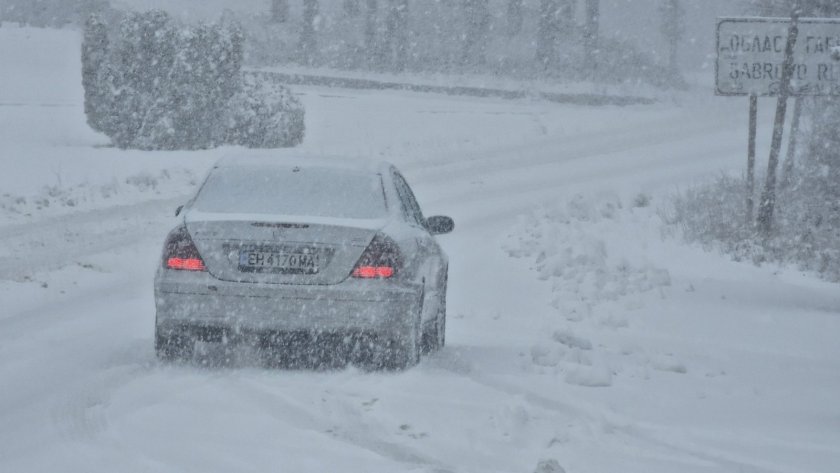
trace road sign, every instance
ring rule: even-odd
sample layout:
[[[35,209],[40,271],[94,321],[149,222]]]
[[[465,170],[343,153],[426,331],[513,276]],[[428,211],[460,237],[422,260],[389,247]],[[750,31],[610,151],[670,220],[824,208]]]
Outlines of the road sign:
[[[717,30],[716,94],[734,96],[754,95],[759,96],[776,96],[780,89],[789,18],[718,18]],[[840,96],[840,19],[799,19],[799,34],[794,53],[790,90],[790,96]]]

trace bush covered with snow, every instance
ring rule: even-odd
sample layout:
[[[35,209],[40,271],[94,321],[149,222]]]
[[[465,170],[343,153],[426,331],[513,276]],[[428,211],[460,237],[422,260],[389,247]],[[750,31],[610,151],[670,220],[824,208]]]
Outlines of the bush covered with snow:
[[[271,75],[246,74],[242,76],[239,88],[230,101],[231,106],[227,113],[226,142],[253,148],[273,148],[293,145],[302,142],[305,129],[303,108],[287,87],[283,86]]]
[[[688,241],[702,244],[710,248],[717,248],[739,260],[751,261],[757,264],[768,262],[796,265],[802,269],[817,272],[830,281],[840,281],[840,201],[832,197],[836,183],[821,166],[796,174],[789,184],[779,187],[773,231],[768,237],[760,235],[753,220],[748,220],[746,206],[746,180],[741,177],[722,176],[713,182],[692,188],[676,195],[670,208],[663,210],[663,215],[670,224],[676,226]],[[755,201],[760,197],[756,192]]]
[[[226,144],[240,144],[252,147],[280,147],[298,145],[303,139],[303,107],[284,86],[275,83],[261,84],[257,79],[242,72],[243,36],[237,23],[225,21],[216,24],[185,27],[177,23],[164,11],[126,14],[114,32],[94,15],[86,24],[82,53],[86,114],[91,127],[109,136],[117,147],[151,150],[162,149],[203,149]]]

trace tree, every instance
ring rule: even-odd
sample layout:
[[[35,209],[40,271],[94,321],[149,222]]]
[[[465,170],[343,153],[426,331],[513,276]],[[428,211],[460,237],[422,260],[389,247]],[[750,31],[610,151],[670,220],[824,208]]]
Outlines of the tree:
[[[389,4],[389,8],[386,20],[386,27],[384,43],[387,53],[388,61],[395,72],[401,72],[405,70],[407,64],[408,54],[408,24],[409,0],[390,0]]]
[[[162,11],[152,11],[144,13],[133,13],[126,16],[120,23],[118,39],[115,43],[109,67],[105,69],[107,83],[106,87],[114,91],[111,105],[112,109],[105,132],[111,137],[117,146],[122,148],[139,147],[138,138],[142,130],[148,130],[151,126],[151,121],[160,118],[158,112],[165,101],[165,91],[169,83],[169,75],[176,58],[178,32],[174,23],[168,14]]]
[[[100,74],[107,62],[109,44],[107,27],[98,15],[90,15],[85,25],[82,46],[82,82],[85,93],[84,108],[89,126],[96,131],[103,132],[106,125],[108,110],[105,105],[108,94]]]
[[[186,27],[177,24],[163,11],[128,14],[121,22],[112,42],[107,41],[109,35],[102,22],[94,18],[87,23],[82,51],[86,114],[91,127],[108,135],[117,147],[150,150],[165,149],[203,149],[227,143],[251,146],[289,146],[299,143],[303,135],[303,107],[280,83],[264,87],[242,72],[244,37],[237,23],[224,20],[217,24]]]
[[[283,23],[288,21],[289,15],[289,7],[288,0],[272,0],[270,14],[271,12],[271,21],[275,23]]]
[[[536,61],[544,68],[548,68],[556,64],[557,60],[557,48],[563,29],[571,26],[574,15],[574,3],[570,0],[541,0],[540,2],[536,48]]]
[[[671,77],[673,81],[680,81],[681,77],[678,58],[679,44],[683,39],[685,32],[685,11],[680,0],[664,0],[660,7],[660,12],[662,21],[661,26],[662,33],[669,46],[668,69]]]
[[[600,0],[586,0],[586,15],[584,27],[584,60],[586,64],[587,75],[591,77],[595,76],[598,62],[597,55],[599,47]]]
[[[507,30],[509,36],[514,36],[519,34],[522,29],[524,17],[524,0],[508,0],[507,7]]]
[[[247,74],[242,77],[237,90],[230,103],[229,111],[226,115],[227,126],[225,142],[252,148],[274,148],[294,146],[301,143],[304,137],[304,110],[300,103],[289,90],[270,76],[257,76],[253,74]]]
[[[361,12],[361,0],[343,0],[343,9],[345,14],[351,17],[357,17]]]
[[[319,9],[319,4],[318,0],[303,0],[303,7],[302,24],[299,43],[298,47],[300,62],[306,65],[314,65],[317,61],[317,51],[316,22],[318,21]]]
[[[540,3],[538,25],[536,51],[536,60],[543,68],[547,68],[549,64],[553,62],[555,53],[555,45],[559,28],[561,11],[560,10],[560,4],[558,0],[541,0]]]
[[[378,0],[366,0],[365,16],[364,45],[368,67],[376,69],[382,66],[382,56],[378,38]]]
[[[486,48],[490,23],[489,0],[463,0],[463,9],[465,20],[465,32],[462,46],[461,63],[466,64],[472,63],[477,64],[484,64],[486,60]]]

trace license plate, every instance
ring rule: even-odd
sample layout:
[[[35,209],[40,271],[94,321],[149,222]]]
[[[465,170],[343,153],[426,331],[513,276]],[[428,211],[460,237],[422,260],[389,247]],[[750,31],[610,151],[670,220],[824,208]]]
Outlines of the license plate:
[[[285,247],[259,246],[240,250],[239,258],[239,270],[245,272],[262,272],[289,274],[315,274],[319,272],[323,255],[317,248],[307,247]]]

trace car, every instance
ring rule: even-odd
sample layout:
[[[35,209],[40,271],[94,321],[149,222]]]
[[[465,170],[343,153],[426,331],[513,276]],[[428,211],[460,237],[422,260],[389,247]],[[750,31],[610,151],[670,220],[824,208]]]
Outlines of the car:
[[[190,202],[175,211],[181,222],[167,235],[154,286],[156,311],[155,340],[156,355],[165,362],[193,357],[196,341],[234,343],[247,342],[281,351],[293,342],[332,342],[337,349],[376,367],[402,369],[417,364],[422,353],[440,349],[445,343],[448,258],[434,236],[452,232],[455,221],[445,216],[424,217],[411,188],[396,167],[388,163],[375,164],[332,158],[289,159],[260,157],[238,157],[218,161]]]

